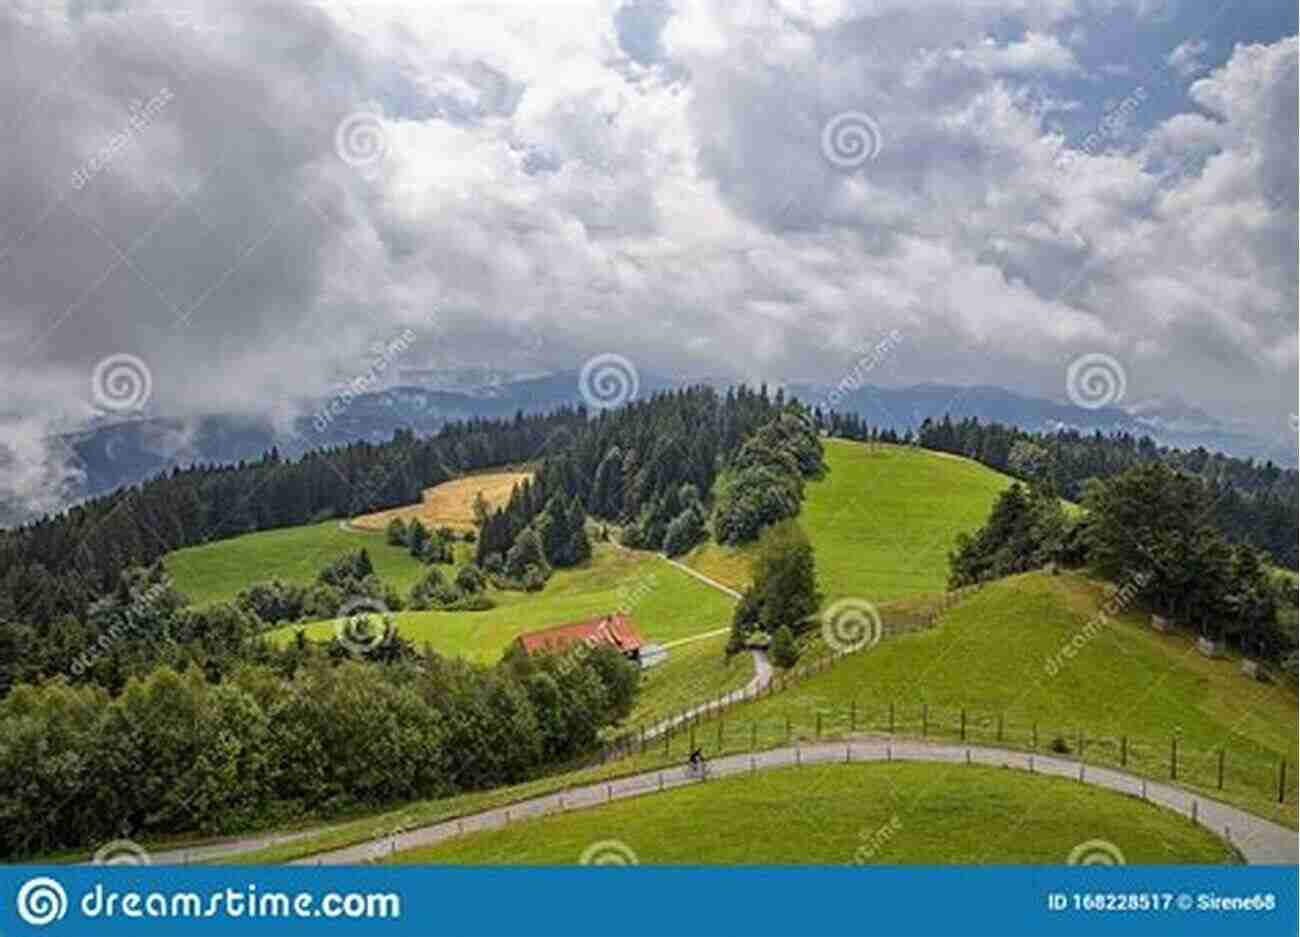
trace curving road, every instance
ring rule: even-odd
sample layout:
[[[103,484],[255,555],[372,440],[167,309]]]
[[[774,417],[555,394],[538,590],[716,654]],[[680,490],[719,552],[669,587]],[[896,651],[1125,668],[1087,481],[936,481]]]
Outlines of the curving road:
[[[296,864],[353,864],[374,861],[392,853],[435,844],[463,834],[497,828],[517,820],[596,806],[603,803],[702,782],[686,776],[681,767],[591,785],[525,801],[300,860]],[[908,741],[861,740],[848,743],[788,747],[746,755],[725,756],[710,762],[712,776],[719,777],[803,763],[860,762],[892,760],[949,763],[969,762],[1019,769],[1052,776],[1080,778],[1080,763],[1068,759],[991,748]],[[1220,837],[1227,838],[1251,864],[1296,864],[1300,833],[1221,802],[1201,798],[1179,788],[1105,768],[1083,767],[1083,782],[1139,797],[1189,816]]]

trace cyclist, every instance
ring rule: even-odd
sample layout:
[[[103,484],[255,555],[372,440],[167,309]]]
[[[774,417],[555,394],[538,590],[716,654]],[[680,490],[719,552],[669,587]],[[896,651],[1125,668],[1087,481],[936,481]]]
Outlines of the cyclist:
[[[702,753],[702,749],[697,747],[691,753],[689,757],[689,766],[691,773],[702,774],[703,771],[704,761]]]

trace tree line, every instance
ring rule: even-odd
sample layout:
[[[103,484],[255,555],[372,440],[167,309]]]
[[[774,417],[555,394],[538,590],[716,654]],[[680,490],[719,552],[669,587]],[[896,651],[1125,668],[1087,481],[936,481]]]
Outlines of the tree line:
[[[984,526],[972,534],[960,534],[949,558],[950,589],[1047,566],[1087,567],[1099,576],[1128,587],[1131,599],[1210,638],[1232,641],[1253,658],[1283,663],[1294,676],[1296,635],[1283,624],[1282,610],[1297,605],[1296,585],[1271,568],[1266,553],[1247,543],[1234,543],[1216,526],[1209,487],[1199,478],[1157,461],[1136,466],[1109,479],[1093,479],[1084,487],[1082,514],[1069,515],[1049,484],[1014,484],[997,499]]]
[[[110,839],[187,832],[222,833],[524,781],[595,750],[601,731],[629,715],[639,688],[639,670],[613,649],[595,646],[579,656],[520,655],[491,668],[413,648],[385,623],[379,639],[361,651],[336,640],[321,646],[299,639],[278,647],[260,636],[257,616],[231,602],[199,610],[185,608],[162,572],[130,569],[113,595],[96,602],[94,620],[113,640],[79,665],[82,683],[63,678],[16,686],[0,706],[0,854],[12,860],[63,848],[86,848]]]
[[[307,453],[297,460],[284,460],[274,448],[257,461],[221,466],[201,464],[180,468],[12,530],[0,531],[0,621],[46,624],[68,613],[83,619],[91,603],[115,589],[122,572],[132,566],[149,566],[170,551],[262,530],[301,525],[419,502],[422,490],[476,469],[535,460],[568,428],[581,428],[589,421],[585,409],[565,407],[545,416],[518,416],[504,420],[471,420],[450,424],[432,437],[420,439],[402,429],[386,444],[363,442]]]

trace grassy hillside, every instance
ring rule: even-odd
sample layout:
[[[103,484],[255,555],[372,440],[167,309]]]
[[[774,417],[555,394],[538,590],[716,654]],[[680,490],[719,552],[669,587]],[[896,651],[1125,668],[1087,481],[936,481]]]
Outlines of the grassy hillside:
[[[576,864],[588,848],[615,840],[644,864],[850,864],[859,859],[872,863],[1065,863],[1076,846],[1093,839],[1114,843],[1129,863],[1221,863],[1233,861],[1231,850],[1202,828],[1173,813],[1130,797],[1072,782],[981,766],[944,766],[898,763],[869,765],[822,765],[777,769],[516,824],[397,855],[397,862],[455,864]]]
[[[631,726],[654,724],[684,710],[746,686],[754,677],[753,655],[744,652],[727,659],[724,652],[729,635],[724,634],[682,644],[670,649],[668,660],[661,665],[644,672],[641,692],[635,709],[625,722]]]
[[[480,612],[408,611],[394,615],[401,635],[418,643],[429,642],[435,650],[487,662],[496,661],[512,639],[524,632],[611,613],[626,604],[646,639],[660,644],[729,626],[733,607],[732,599],[652,555],[621,550],[607,544],[597,544],[592,561],[586,567],[556,571],[544,590],[538,593],[491,591],[496,608]],[[309,639],[324,640],[334,634],[333,622],[319,622],[304,627]],[[285,641],[303,625],[291,625],[274,633]]]
[[[943,591],[947,580],[947,556],[958,532],[975,530],[984,523],[997,496],[1012,483],[1012,479],[965,459],[902,446],[871,446],[843,440],[825,440],[826,478],[810,483],[799,520],[816,548],[819,580],[828,600],[851,596],[881,603],[913,595]],[[749,550],[706,544],[691,554],[687,564],[733,587],[742,589],[749,577]]]
[[[199,605],[230,599],[253,582],[278,578],[304,584],[314,581],[319,570],[334,558],[362,547],[367,548],[378,575],[405,592],[419,580],[424,567],[401,547],[388,546],[382,533],[363,533],[341,530],[336,520],[320,524],[254,533],[227,540],[173,552],[164,560],[179,589]]]
[[[768,741],[780,740],[788,717],[795,735],[813,736],[820,712],[823,735],[851,730],[852,705],[856,702],[858,731],[888,731],[888,707],[894,703],[896,732],[921,735],[924,706],[929,735],[951,738],[960,734],[961,708],[967,708],[967,738],[997,742],[999,714],[1005,744],[1032,746],[1035,725],[1040,749],[1058,736],[1077,755],[1081,730],[1085,758],[1113,764],[1119,760],[1122,736],[1130,736],[1125,756],[1130,767],[1168,778],[1172,739],[1177,738],[1179,780],[1293,823],[1296,815],[1297,703],[1294,691],[1244,678],[1236,661],[1206,659],[1196,652],[1188,635],[1158,634],[1146,627],[1146,616],[1132,611],[1101,625],[1094,617],[1104,597],[1101,585],[1079,576],[1030,573],[993,583],[949,612],[935,629],[887,640],[786,691],[735,710],[736,723],[758,720]],[[1288,757],[1290,777],[1286,806],[1275,804],[1278,760]],[[1225,747],[1225,793],[1217,794],[1217,750]],[[1058,663],[1053,675],[1045,665],[1050,657]],[[1075,648],[1073,657],[1060,656],[1066,646]]]

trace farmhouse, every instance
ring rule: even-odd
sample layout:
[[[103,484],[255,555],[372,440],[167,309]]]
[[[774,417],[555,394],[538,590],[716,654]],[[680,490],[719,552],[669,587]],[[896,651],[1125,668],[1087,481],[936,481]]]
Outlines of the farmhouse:
[[[624,614],[613,614],[586,621],[561,625],[520,635],[516,640],[524,652],[531,655],[540,651],[562,651],[580,642],[592,646],[603,644],[616,648],[631,660],[639,660],[641,649],[646,643],[635,625]]]

